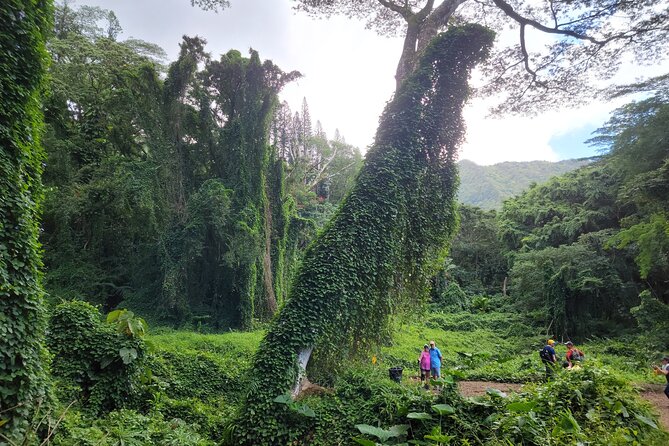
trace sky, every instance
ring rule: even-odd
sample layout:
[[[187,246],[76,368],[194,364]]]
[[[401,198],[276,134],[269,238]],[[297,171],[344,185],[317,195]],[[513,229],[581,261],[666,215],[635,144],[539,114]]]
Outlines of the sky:
[[[247,54],[249,47],[257,50],[262,60],[269,59],[285,71],[297,70],[304,74],[302,78],[285,87],[280,96],[289,103],[292,111],[299,111],[303,98],[307,100],[312,121],[319,120],[330,138],[337,128],[347,141],[363,150],[372,143],[382,109],[393,93],[395,86],[394,75],[402,44],[402,39],[382,37],[364,28],[364,24],[344,17],[315,18],[293,11],[291,0],[231,0],[231,7],[217,13],[192,7],[189,0],[77,0],[74,5],[91,5],[114,10],[123,28],[120,40],[131,37],[158,44],[166,51],[170,62],[176,58],[182,35],[197,35],[208,40],[207,49],[215,58],[233,48]],[[485,102],[473,99],[465,108],[467,127],[466,141],[460,152],[460,158],[487,165],[505,161],[558,160],[596,155],[596,151],[584,143],[593,131],[605,123],[611,111],[625,102],[607,103],[593,102],[579,109],[554,109],[533,117],[514,116],[494,119],[489,117]],[[635,80],[635,69],[631,68],[622,72],[629,82]]]

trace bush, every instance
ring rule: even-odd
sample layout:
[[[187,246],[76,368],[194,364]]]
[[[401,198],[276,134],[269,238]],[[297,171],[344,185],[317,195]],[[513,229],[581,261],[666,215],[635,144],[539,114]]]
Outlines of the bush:
[[[51,315],[47,337],[47,346],[53,356],[52,373],[55,378],[64,382],[62,388],[68,390],[61,393],[59,397],[69,399],[76,396],[86,410],[95,415],[121,408],[136,408],[143,394],[141,380],[145,371],[144,364],[146,352],[146,345],[139,335],[127,331],[129,326],[139,322],[131,317],[124,319],[125,325],[118,320],[113,324],[102,322],[99,310],[85,302],[73,301],[63,303],[57,306]]]
[[[146,416],[130,410],[121,410],[109,413],[106,417],[92,421],[73,413],[66,416],[60,428],[55,435],[53,441],[53,446],[140,446],[151,445],[174,446],[209,446],[215,443],[204,439],[186,423],[179,419],[166,420],[158,413]]]

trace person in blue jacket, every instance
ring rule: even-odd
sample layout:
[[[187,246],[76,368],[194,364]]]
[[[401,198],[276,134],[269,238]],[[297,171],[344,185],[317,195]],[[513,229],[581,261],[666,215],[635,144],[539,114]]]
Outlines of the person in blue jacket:
[[[551,379],[555,374],[555,367],[557,363],[557,358],[556,353],[554,348],[555,340],[549,339],[546,344],[543,348],[539,353],[541,359],[545,366],[546,372],[546,379]]]
[[[430,369],[432,378],[440,378],[440,371],[441,365],[442,355],[440,351],[436,346],[435,341],[431,340],[429,344],[431,345],[429,350],[430,354]]]

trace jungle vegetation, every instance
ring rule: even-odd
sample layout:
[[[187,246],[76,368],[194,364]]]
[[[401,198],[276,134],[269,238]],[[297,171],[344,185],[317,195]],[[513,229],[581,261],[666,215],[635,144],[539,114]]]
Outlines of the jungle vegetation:
[[[630,383],[653,383],[648,365],[669,347],[665,337],[669,310],[669,162],[666,142],[669,125],[669,85],[666,76],[612,90],[611,95],[645,94],[618,110],[592,140],[603,152],[599,159],[506,200],[498,212],[457,204],[457,149],[463,135],[462,106],[471,91],[466,83],[472,66],[500,56],[492,50],[493,32],[479,25],[458,23],[436,35],[467,1],[374,3],[297,1],[308,12],[366,16],[378,30],[392,32],[405,20],[408,45],[397,70],[398,89],[382,116],[374,145],[364,158],[337,133],[331,140],[311,118],[306,99],[298,112],[278,102],[279,91],[301,73],[281,69],[257,53],[232,50],[215,59],[201,37],[184,37],[177,60],[167,63],[162,49],[141,40],[118,40],[121,25],[110,10],[19,0],[0,6],[1,151],[0,266],[1,289],[0,444],[108,445],[311,444],[555,444],[666,444],[667,436]],[[640,7],[622,1],[554,2],[552,11],[495,1],[474,3],[482,9],[467,18],[501,12],[521,26],[515,66],[525,74],[499,78],[512,98],[502,106],[512,110],[558,94],[553,87],[578,69],[581,56],[606,72],[606,59],[627,50],[646,60],[662,49],[665,17],[651,0]],[[414,347],[429,337],[440,341],[447,363],[438,393],[424,392],[410,382],[394,384],[387,379],[387,365],[414,366]],[[581,369],[544,384],[535,349],[548,335],[585,343],[595,358]],[[513,397],[493,389],[477,400],[460,396],[455,383],[458,379],[485,379],[529,383]],[[570,40],[549,49],[543,66],[527,53],[524,31],[529,26]],[[628,30],[606,28],[615,11],[629,14]],[[306,375],[324,388],[295,399]],[[591,87],[577,78],[562,89],[572,95]],[[227,8],[228,1],[191,1],[204,9]],[[555,27],[539,24],[549,14]],[[529,87],[527,96],[516,96],[521,86]],[[577,13],[575,23],[559,23]]]

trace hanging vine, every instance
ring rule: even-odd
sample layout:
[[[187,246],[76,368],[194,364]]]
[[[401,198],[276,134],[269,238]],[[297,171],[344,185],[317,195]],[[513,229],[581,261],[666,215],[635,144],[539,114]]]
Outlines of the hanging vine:
[[[430,265],[441,255],[456,226],[455,197],[457,182],[455,159],[464,131],[462,108],[468,93],[467,83],[470,69],[486,56],[493,40],[493,33],[477,24],[452,29],[436,38],[426,50],[417,69],[403,84],[382,115],[374,144],[353,189],[334,217],[308,250],[287,302],[264,339],[256,355],[252,382],[240,423],[237,441],[248,444],[285,444],[289,433],[282,417],[285,406],[272,401],[293,387],[313,347],[316,358],[329,359],[343,356],[369,341],[376,341],[396,303],[394,297],[399,282],[408,295],[421,295],[427,287]]]

